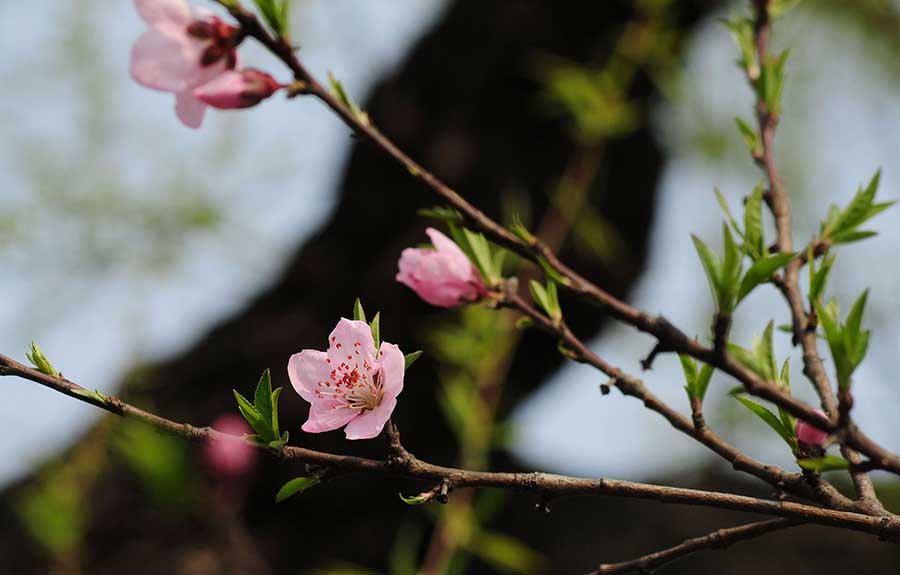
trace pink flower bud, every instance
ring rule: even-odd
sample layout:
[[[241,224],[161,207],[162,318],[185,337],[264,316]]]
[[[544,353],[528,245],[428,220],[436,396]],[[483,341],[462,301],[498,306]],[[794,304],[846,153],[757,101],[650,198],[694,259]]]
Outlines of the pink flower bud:
[[[252,446],[242,439],[243,435],[251,434],[252,430],[242,418],[233,414],[221,415],[211,426],[223,434],[218,436],[214,439],[210,437],[206,441],[203,451],[204,460],[214,474],[221,476],[234,478],[245,474],[251,470],[256,460],[256,451]]]
[[[396,277],[397,281],[406,285],[412,289],[424,300],[433,305],[443,307],[453,307],[463,303],[477,301],[486,295],[486,290],[478,271],[461,249],[450,239],[436,229],[428,228],[426,232],[434,244],[435,250],[410,248],[404,250],[399,261],[399,272]]]
[[[198,87],[193,90],[193,96],[198,100],[213,107],[220,109],[239,109],[252,107],[281,89],[282,85],[269,75],[261,71],[249,68],[241,70],[225,72],[209,82]]]
[[[829,433],[802,420],[797,420],[796,425],[796,431],[798,439],[801,443],[810,446],[818,446],[827,439]],[[820,409],[815,411],[824,421],[828,421],[827,416]]]

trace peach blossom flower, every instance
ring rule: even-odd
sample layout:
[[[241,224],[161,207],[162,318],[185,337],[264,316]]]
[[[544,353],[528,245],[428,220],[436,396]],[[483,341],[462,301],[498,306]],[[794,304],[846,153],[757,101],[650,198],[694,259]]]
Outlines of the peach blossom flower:
[[[294,388],[300,396],[311,404],[308,420],[301,426],[304,431],[318,433],[345,427],[345,434],[348,440],[376,438],[390,417],[403,387],[405,364],[404,357],[398,346],[385,342],[376,350],[370,327],[366,322],[342,318],[329,336],[329,351],[303,350],[289,358],[288,375]]]
[[[193,90],[237,66],[237,57],[235,35],[237,28],[225,23],[210,11],[202,8],[193,8],[184,0],[134,0],[135,8],[150,28],[135,43],[132,49],[130,70],[133,78],[142,85],[152,89],[174,93],[176,97],[176,114],[183,123],[193,129],[201,126],[207,104],[194,97]]]

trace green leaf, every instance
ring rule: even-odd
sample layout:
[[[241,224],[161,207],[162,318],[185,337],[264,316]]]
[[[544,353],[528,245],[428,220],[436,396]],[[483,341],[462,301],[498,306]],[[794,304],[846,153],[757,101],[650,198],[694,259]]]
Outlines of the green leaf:
[[[238,405],[240,413],[257,434],[259,434],[265,441],[269,436],[269,428],[270,424],[248,400],[236,390],[232,390]]]
[[[107,403],[108,397],[103,394],[99,390],[89,391],[85,389],[73,389],[72,393],[81,397],[87,398],[98,403],[103,404]]]
[[[710,382],[715,369],[712,365],[704,364],[700,370],[695,385],[695,391],[696,395],[702,404],[703,401]]]
[[[407,370],[420,358],[423,353],[422,349],[417,351],[413,352],[404,356],[405,362],[405,370]]]
[[[827,219],[822,223],[821,238],[830,240],[834,244],[855,242],[876,235],[875,232],[857,229],[864,223],[891,206],[895,202],[873,203],[880,181],[880,169],[875,174],[866,187],[858,191],[844,210],[840,210],[835,206],[830,206]]]
[[[367,322],[366,316],[363,307],[359,298],[357,298],[354,303],[353,316],[353,320]]]
[[[59,372],[55,369],[36,342],[32,341],[30,351],[26,352],[26,357],[31,364],[40,372],[55,378],[60,378],[61,376]]]
[[[832,254],[824,257],[819,268],[815,271],[815,258],[809,258],[810,271],[811,275],[810,282],[809,297],[810,301],[815,301],[820,302],[823,296],[829,275],[837,256]]]
[[[804,469],[818,472],[822,472],[836,470],[844,470],[849,469],[849,462],[844,458],[836,456],[826,456],[822,457],[801,459],[797,463]]]
[[[283,388],[279,387],[271,393],[271,403],[272,407],[271,418],[271,422],[273,437],[277,438],[281,437],[279,420],[278,409],[278,401]],[[279,439],[273,441],[279,441]]]
[[[720,274],[720,296],[721,300],[719,309],[729,312],[733,309],[736,302],[736,296],[738,288],[738,284],[742,270],[742,258],[741,253],[737,246],[727,225],[723,224],[723,234],[724,238],[725,252]]]
[[[734,119],[747,147],[748,151],[755,157],[761,155],[762,151],[758,134],[750,125],[740,118],[736,117]]]
[[[431,493],[426,492],[416,496],[408,497],[404,496],[402,493],[398,493],[401,500],[408,505],[421,505],[427,503],[433,499]]]
[[[762,185],[757,185],[753,192],[747,198],[744,208],[744,220],[745,248],[752,259],[757,260],[767,255],[768,250],[765,241],[763,232],[762,213],[763,195],[764,191]]]
[[[844,331],[854,337],[860,332],[862,318],[869,293],[867,288],[857,299],[854,303],[847,317]]]
[[[370,125],[370,120],[367,113],[361,110],[350,97],[340,81],[338,81],[330,72],[328,75],[328,82],[331,92],[338,101],[361,123],[365,125]]]
[[[275,0],[254,0],[256,5],[264,19],[269,25],[274,33],[279,36],[286,36],[288,31],[289,21],[289,6],[290,0],[282,0],[278,2]]]
[[[742,240],[746,242],[746,239],[743,232],[739,227],[731,212],[726,200],[719,189],[715,187],[714,193],[721,208],[733,230]]]
[[[571,281],[567,278],[563,276],[554,268],[550,264],[543,256],[538,256],[537,261],[540,266],[547,277],[559,284],[567,286],[571,286]]]
[[[737,297],[737,302],[741,301],[755,288],[761,284],[768,281],[777,270],[783,267],[796,257],[796,254],[777,254],[770,256],[761,258],[754,262],[752,266],[748,269],[741,282]]]
[[[314,476],[298,477],[286,483],[278,492],[276,496],[276,503],[280,503],[296,494],[301,493],[317,485],[321,482],[321,478],[315,475]]]
[[[381,346],[380,329],[380,311],[375,314],[375,315],[371,323],[370,322],[370,327],[376,350],[379,350]]]
[[[555,321],[559,321],[562,317],[562,313],[559,304],[556,285],[552,279],[548,279],[547,287],[546,288],[540,283],[534,280],[529,281],[529,288],[534,299],[546,314]]]
[[[435,206],[429,209],[420,209],[417,213],[422,216],[433,219],[450,223],[459,224],[463,223],[463,217],[456,209],[439,206]]]
[[[483,235],[484,234],[474,232],[466,228],[462,229],[470,246],[475,259],[475,263],[484,278],[493,284],[498,278],[498,275],[494,269],[494,261],[492,257],[490,245]]]
[[[740,395],[734,395],[733,397],[743,404],[745,407],[756,415],[768,425],[794,450],[796,446],[794,442],[793,434],[791,430],[786,429],[781,420],[767,408],[747,398]]]
[[[686,382],[686,390],[690,398],[695,396],[695,386],[698,374],[695,360],[691,357],[685,354],[678,354],[682,367]]]
[[[718,309],[720,299],[719,295],[720,291],[719,286],[719,274],[720,274],[718,257],[709,248],[705,243],[696,236],[692,234],[691,236],[707,277],[710,288]],[[720,310],[726,312],[729,310]]]
[[[255,391],[254,398],[254,405],[261,417],[271,421],[272,412],[273,412],[271,379],[270,372],[267,368],[261,376]]]
[[[780,115],[781,96],[783,91],[784,81],[784,69],[789,54],[789,50],[784,50],[781,54],[768,57],[767,61],[763,63],[759,79],[757,83],[757,95],[766,105],[768,112],[775,116]]]
[[[737,63],[747,75],[751,79],[756,79],[759,74],[759,70],[756,60],[756,53],[754,41],[753,26],[753,22],[750,18],[744,17],[739,17],[732,20],[721,20],[732,32],[735,42],[739,49],[741,56]]]

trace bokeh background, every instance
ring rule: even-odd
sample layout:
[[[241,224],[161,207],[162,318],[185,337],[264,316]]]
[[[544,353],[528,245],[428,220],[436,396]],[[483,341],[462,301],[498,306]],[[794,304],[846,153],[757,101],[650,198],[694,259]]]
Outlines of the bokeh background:
[[[174,119],[171,96],[144,90],[128,77],[129,48],[144,26],[126,0],[0,3],[0,352],[21,360],[34,339],[68,378],[175,418],[205,425],[233,409],[231,389],[250,392],[263,368],[272,368],[275,385],[287,385],[286,357],[302,348],[321,348],[338,317],[350,314],[354,297],[382,313],[382,333],[406,351],[427,351],[409,375],[396,416],[408,447],[425,460],[471,467],[540,470],[768,494],[764,486],[733,475],[723,463],[629,398],[599,393],[600,376],[586,367],[565,365],[548,338],[515,329],[513,316],[477,308],[459,311],[432,310],[392,279],[401,248],[424,241],[425,220],[415,213],[436,200],[313,101],[274,99],[249,112],[209,114],[202,131],[190,132]],[[695,233],[718,247],[722,217],[712,192],[718,186],[735,209],[760,179],[733,124],[734,116],[750,117],[752,96],[737,68],[730,36],[718,20],[744,8],[741,2],[642,0],[629,1],[295,0],[292,25],[303,59],[319,76],[333,71],[387,134],[497,219],[523,218],[589,277],[643,309],[661,312],[689,333],[706,334],[712,303],[688,234]],[[554,501],[541,513],[530,496],[459,492],[448,506],[406,507],[396,497],[429,487],[390,480],[343,478],[276,506],[273,496],[282,483],[303,472],[265,461],[240,481],[223,481],[199,463],[197,448],[122,422],[28,382],[4,379],[0,416],[0,573],[405,573],[585,572],[598,562],[626,559],[744,519],[739,514],[609,500]],[[881,167],[881,199],[897,199],[900,174],[900,3],[892,0],[806,0],[778,25],[776,45],[791,48],[784,111],[776,148],[792,198],[797,243],[813,235],[830,202],[842,204]],[[866,323],[874,330],[869,356],[858,372],[855,409],[867,432],[894,450],[900,449],[895,365],[900,307],[895,257],[900,240],[900,211],[888,211],[872,223],[879,237],[840,249],[830,289],[845,306],[866,286],[872,287]],[[885,573],[900,551],[855,534],[805,527],[729,550],[702,554],[669,567],[668,572]],[[725,394],[732,383],[714,377],[707,420],[751,456],[794,467],[784,444]],[[599,354],[635,374],[653,342],[575,301],[565,301],[567,318]],[[379,456],[381,441],[348,444],[339,433],[310,437],[298,431],[307,409],[287,388],[281,420],[298,445]],[[785,324],[787,310],[773,290],[759,289],[739,308],[733,338],[745,344],[771,320]],[[661,357],[644,377],[654,392],[688,413],[677,357]],[[275,60],[248,44],[244,60],[286,78]],[[875,476],[889,506],[900,510],[900,483],[887,476]],[[809,399],[794,352],[794,391]],[[788,337],[778,334],[778,357],[790,354]]]

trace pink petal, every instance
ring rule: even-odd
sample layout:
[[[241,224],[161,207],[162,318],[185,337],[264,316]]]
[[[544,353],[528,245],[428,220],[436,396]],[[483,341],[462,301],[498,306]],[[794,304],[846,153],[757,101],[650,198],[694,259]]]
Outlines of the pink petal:
[[[385,394],[395,397],[402,393],[405,371],[405,359],[403,354],[397,345],[384,342],[381,343],[381,364],[384,376],[383,387]]]
[[[200,64],[205,45],[185,35],[178,36],[151,29],[146,32],[137,40],[132,48],[130,71],[133,78],[138,82],[148,88],[164,91],[179,92],[195,87],[210,80],[225,71],[226,65],[224,61],[205,67]]]
[[[471,278],[473,267],[472,263],[458,245],[445,235],[439,231],[433,228],[427,228],[426,232],[439,254],[445,256],[442,260],[447,264],[451,273],[456,276],[467,280]]]
[[[211,106],[221,109],[237,109],[245,107],[245,100],[242,95],[251,87],[241,72],[232,70],[225,72],[208,82],[194,89],[193,94],[195,98]]]
[[[319,409],[316,405],[312,405],[310,410],[308,419],[302,426],[303,430],[310,433],[318,433],[325,432],[337,429],[345,425],[356,417],[361,411],[344,407]]]
[[[314,350],[304,350],[299,353],[292,355],[288,364],[288,373],[290,381],[296,392],[305,400],[311,403],[319,402],[315,392],[319,382],[328,381],[330,377],[331,366],[327,362],[328,357],[325,352]]]
[[[376,350],[369,325],[365,322],[341,318],[329,338],[329,348],[327,353],[335,368],[342,363],[346,363],[353,367],[356,363],[362,373],[364,361],[368,360],[370,363],[374,363]]]
[[[192,22],[192,15],[190,5],[184,0],[134,0],[134,4],[136,9],[145,22],[152,27],[181,26],[186,28]]]
[[[176,104],[175,109],[177,117],[188,127],[195,129],[199,128],[202,124],[207,105],[194,97],[190,91],[185,92],[178,92],[176,95]]]
[[[397,401],[395,397],[391,395],[385,394],[380,405],[372,410],[363,412],[347,424],[345,431],[346,438],[350,440],[367,439],[373,438],[379,435],[392,413],[396,406]]]

